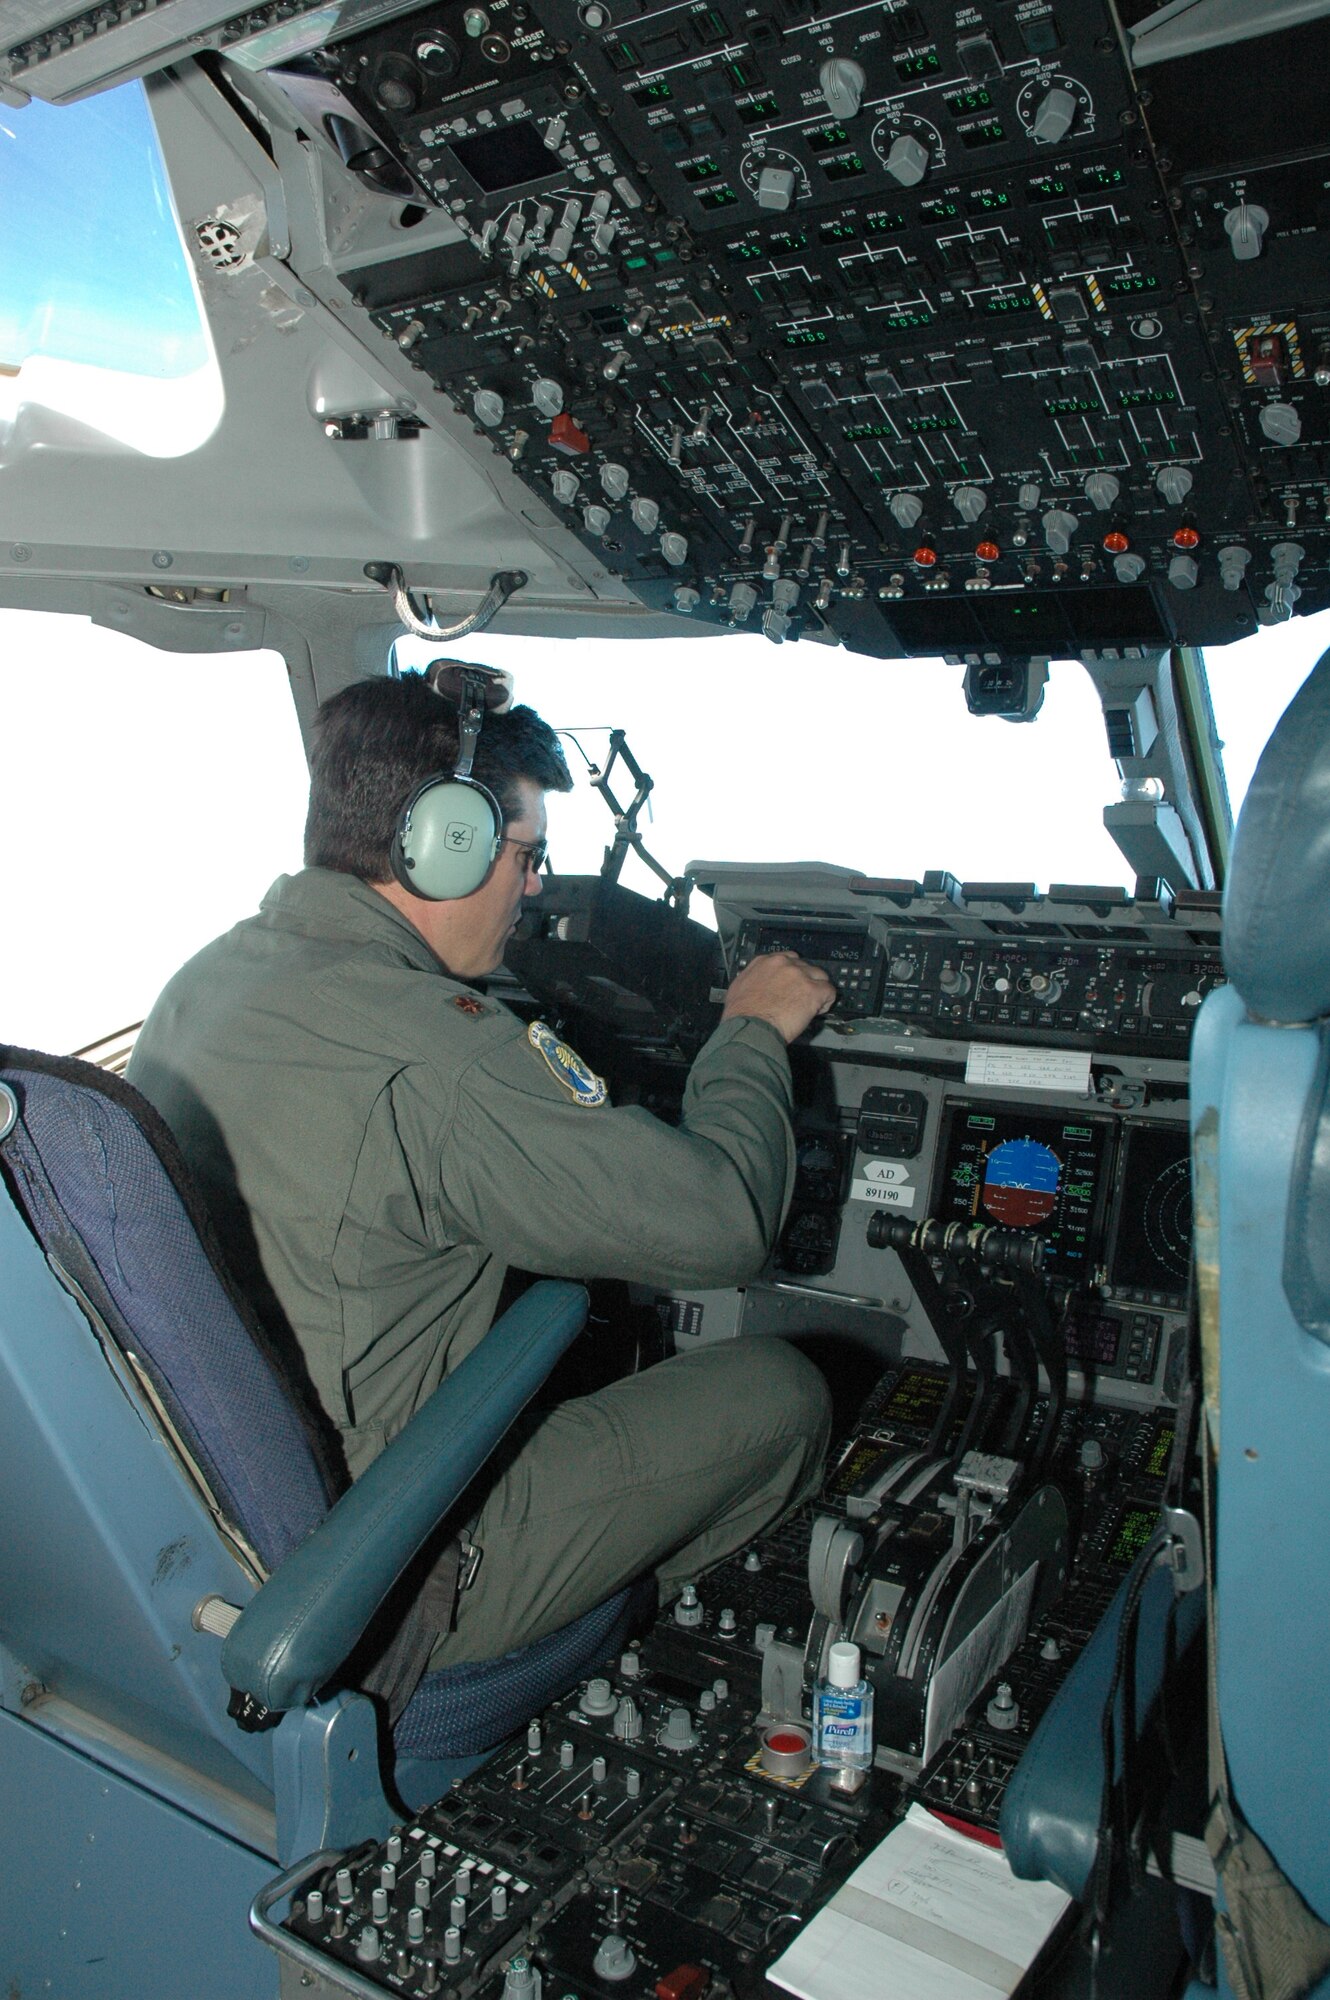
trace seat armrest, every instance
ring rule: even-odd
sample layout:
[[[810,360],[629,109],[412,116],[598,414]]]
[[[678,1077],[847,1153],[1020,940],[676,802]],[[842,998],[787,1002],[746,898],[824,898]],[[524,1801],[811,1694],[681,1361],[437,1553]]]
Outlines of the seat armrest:
[[[1013,1872],[1023,1879],[1052,1881],[1078,1901],[1083,1898],[1095,1862],[1105,1773],[1101,1729],[1132,1572],[1127,1575],[1090,1641],[1047,1709],[1007,1788],[1000,1818],[1000,1835]],[[1141,1597],[1136,1647],[1136,1731],[1139,1735],[1157,1701],[1170,1660],[1184,1655],[1204,1621],[1204,1592],[1195,1590],[1177,1600],[1174,1650],[1170,1653],[1168,1639],[1169,1612],[1175,1601],[1171,1569],[1157,1564],[1145,1582]],[[1121,1693],[1119,1689],[1116,1777],[1121,1770]]]
[[[224,1642],[220,1664],[230,1686],[276,1713],[305,1705],[345,1661],[398,1577],[485,1464],[510,1426],[585,1323],[589,1297],[580,1285],[546,1280],[534,1284],[494,1326],[248,1603]]]

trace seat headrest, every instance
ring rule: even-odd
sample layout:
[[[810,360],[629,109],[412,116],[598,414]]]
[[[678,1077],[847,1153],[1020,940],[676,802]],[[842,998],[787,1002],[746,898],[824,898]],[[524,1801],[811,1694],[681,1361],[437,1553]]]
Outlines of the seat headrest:
[[[1254,1015],[1277,1022],[1305,1022],[1330,1014],[1330,654],[1323,655],[1277,725],[1261,757],[1238,821],[1224,904],[1223,955],[1229,977]]]

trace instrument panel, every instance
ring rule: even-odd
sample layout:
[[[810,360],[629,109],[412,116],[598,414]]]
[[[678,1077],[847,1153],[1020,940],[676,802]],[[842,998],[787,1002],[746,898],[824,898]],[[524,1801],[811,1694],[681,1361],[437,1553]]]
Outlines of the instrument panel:
[[[203,50],[258,122],[295,122],[328,181],[327,241],[296,275],[356,330],[411,397],[402,437],[451,408],[465,417],[476,454],[505,459],[545,511],[648,605],[721,627],[836,638],[869,655],[948,654],[976,663],[1230,640],[1330,602],[1325,482],[1330,441],[1330,300],[1326,280],[1325,124],[1315,84],[1330,55],[1327,21],[1136,70],[1130,56],[1141,7],[1098,0],[892,0],[834,9],[805,0],[463,0],[201,7],[170,0],[153,8],[28,8],[25,32],[0,40],[0,87],[59,99]],[[375,414],[329,412],[327,435],[340,450],[365,450]]]

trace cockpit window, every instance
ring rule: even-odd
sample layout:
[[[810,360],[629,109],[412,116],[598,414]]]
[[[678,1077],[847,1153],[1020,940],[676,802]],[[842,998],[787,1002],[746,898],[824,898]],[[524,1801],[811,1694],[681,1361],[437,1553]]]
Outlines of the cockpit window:
[[[0,848],[10,861],[0,881],[0,930],[4,961],[4,1041],[68,1054],[136,1025],[179,964],[255,907],[276,875],[300,867],[307,785],[304,755],[284,661],[275,653],[172,654],[74,617],[8,609],[0,614],[5,740],[32,753],[10,758],[0,790]]]
[[[1260,630],[1256,635],[1222,648],[1206,648],[1205,661],[1228,790],[1236,819],[1260,756],[1278,720],[1322,654],[1330,647],[1330,612],[1323,612]]]
[[[173,456],[196,447],[217,424],[222,405],[220,377],[181,234],[142,85],[133,83],[78,103],[57,107],[35,100],[22,109],[0,108],[0,237],[5,245],[0,274],[0,425],[15,420],[22,406],[58,411],[152,456]]]
[[[1135,875],[1102,824],[1102,807],[1120,797],[1121,781],[1109,753],[1101,706],[1089,676],[1077,661],[1053,662],[1041,711],[1030,725],[971,716],[962,693],[963,669],[935,660],[875,661],[808,643],[775,647],[757,636],[646,642],[524,640],[481,634],[446,650],[510,671],[517,696],[577,739],[565,747],[577,787],[571,797],[550,802],[551,853],[557,869],[594,872],[614,831],[609,812],[587,783],[587,763],[608,757],[608,726],[620,727],[656,789],[638,824],[648,848],[673,872],[690,860],[823,861],[872,874],[920,879],[927,870],[946,869],[962,880],[1096,883],[1132,887]],[[442,649],[403,639],[396,649],[400,667],[419,666]],[[661,886],[630,856],[622,880],[655,896]],[[632,783],[625,771],[613,783],[621,804],[632,798]]]

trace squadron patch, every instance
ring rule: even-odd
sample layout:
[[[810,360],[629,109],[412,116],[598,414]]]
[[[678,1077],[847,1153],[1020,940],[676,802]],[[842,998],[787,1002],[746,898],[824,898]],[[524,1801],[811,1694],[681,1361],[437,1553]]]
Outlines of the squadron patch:
[[[469,1016],[483,1016],[487,1010],[483,1002],[474,995],[466,994],[459,994],[454,996],[453,1003],[458,1010]]]
[[[528,1040],[539,1053],[554,1076],[569,1092],[575,1102],[588,1107],[599,1106],[607,1100],[607,1086],[569,1046],[560,1040],[544,1021],[534,1021],[528,1029]]]

